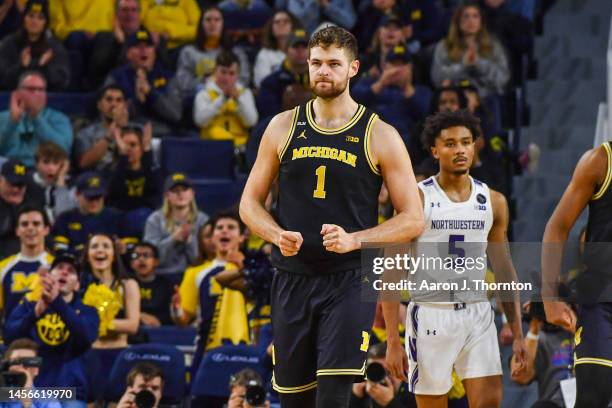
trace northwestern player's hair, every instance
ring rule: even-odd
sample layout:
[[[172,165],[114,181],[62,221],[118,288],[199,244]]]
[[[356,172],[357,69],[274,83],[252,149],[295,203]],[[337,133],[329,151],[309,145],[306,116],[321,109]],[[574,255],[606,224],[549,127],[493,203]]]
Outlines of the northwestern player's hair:
[[[309,51],[313,48],[317,46],[327,50],[332,45],[347,51],[350,61],[357,59],[358,51],[357,41],[354,35],[349,31],[337,26],[329,26],[314,33],[310,39],[308,46]]]
[[[472,135],[474,139],[478,138],[481,134],[480,123],[480,119],[471,113],[466,109],[453,112],[440,112],[427,117],[421,139],[424,147],[428,149],[434,146],[436,138],[440,136],[441,132],[446,129],[454,127],[464,127],[468,129]]]

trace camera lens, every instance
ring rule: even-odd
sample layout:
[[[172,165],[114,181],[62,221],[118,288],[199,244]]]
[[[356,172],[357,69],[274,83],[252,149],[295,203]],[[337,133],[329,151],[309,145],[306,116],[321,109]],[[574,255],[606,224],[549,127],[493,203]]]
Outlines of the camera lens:
[[[249,384],[246,388],[246,394],[245,399],[248,404],[254,407],[263,406],[266,400],[266,391],[261,385],[257,384]]]
[[[145,389],[140,391],[135,395],[134,400],[135,405],[139,408],[153,408],[156,402],[156,398],[154,394],[150,391]]]
[[[366,371],[366,376],[369,381],[380,383],[386,378],[387,374],[386,370],[383,365],[377,362],[372,362],[367,366]]]

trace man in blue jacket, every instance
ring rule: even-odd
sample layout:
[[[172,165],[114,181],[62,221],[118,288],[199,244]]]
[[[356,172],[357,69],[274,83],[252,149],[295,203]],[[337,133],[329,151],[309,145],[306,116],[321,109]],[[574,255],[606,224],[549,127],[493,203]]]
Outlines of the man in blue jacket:
[[[283,109],[283,94],[287,87],[291,85],[299,85],[308,90],[310,86],[309,82],[308,63],[308,37],[306,32],[301,29],[295,29],[289,38],[288,43],[287,56],[281,67],[276,71],[265,77],[262,82],[256,102],[260,119],[262,120],[280,113]]]
[[[4,334],[6,342],[23,337],[33,338],[39,345],[39,354],[43,360],[35,385],[39,387],[76,387],[76,400],[71,407],[85,407],[87,387],[85,370],[84,356],[98,336],[99,317],[95,308],[84,305],[77,293],[80,288],[79,275],[79,265],[74,256],[68,253],[60,253],[53,261],[50,271],[40,269],[40,283],[43,291],[35,301],[29,294],[13,311],[5,323]]]
[[[360,80],[353,89],[353,97],[359,102],[379,113],[382,119],[394,126],[406,143],[410,137],[409,132],[414,124],[425,117],[429,108],[431,92],[428,88],[420,85],[414,84],[412,59],[408,49],[405,45],[401,44],[392,48],[387,55],[382,74],[376,77],[365,77]]]
[[[154,126],[154,133],[161,134],[171,130],[172,126],[180,120],[182,115],[182,100],[174,79],[174,72],[163,68],[157,58],[153,39],[148,31],[141,29],[127,37],[125,46],[127,63],[113,70],[107,79],[106,84],[116,84],[122,89],[135,113],[135,120],[139,122],[152,121]]]
[[[98,172],[87,172],[80,175],[76,181],[76,193],[78,208],[60,214],[53,227],[52,231],[54,250],[66,250],[78,254],[84,247],[90,235],[98,233],[103,233],[120,236],[120,212],[105,206],[105,199],[108,190],[106,181]]]

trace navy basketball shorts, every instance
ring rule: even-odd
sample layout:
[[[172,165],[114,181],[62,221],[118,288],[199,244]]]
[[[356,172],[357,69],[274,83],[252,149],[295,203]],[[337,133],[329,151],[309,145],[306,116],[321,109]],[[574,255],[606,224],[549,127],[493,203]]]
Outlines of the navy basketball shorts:
[[[577,328],[575,338],[575,365],[586,364],[595,364],[605,366],[612,368],[612,303],[609,302],[605,303],[580,304],[578,307],[578,315]]]
[[[364,376],[367,353],[376,304],[371,301],[362,300],[362,277],[359,268],[336,273],[316,275],[303,275],[278,270],[273,278],[271,299],[273,334],[273,388],[280,393],[297,393],[314,389],[317,385],[317,377],[325,375],[341,375]]]

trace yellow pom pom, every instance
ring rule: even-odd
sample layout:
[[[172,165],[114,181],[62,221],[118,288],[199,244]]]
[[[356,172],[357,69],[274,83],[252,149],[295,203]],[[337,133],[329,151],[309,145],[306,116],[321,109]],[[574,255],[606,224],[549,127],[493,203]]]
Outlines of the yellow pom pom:
[[[122,306],[121,297],[120,293],[114,291],[103,284],[92,284],[89,285],[83,298],[83,303],[90,306],[94,307],[98,312],[100,320],[99,335],[101,337],[107,336],[108,332],[114,330],[114,325],[113,320],[120,310]]]

